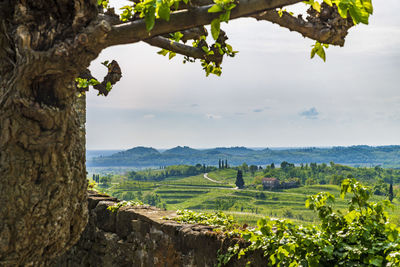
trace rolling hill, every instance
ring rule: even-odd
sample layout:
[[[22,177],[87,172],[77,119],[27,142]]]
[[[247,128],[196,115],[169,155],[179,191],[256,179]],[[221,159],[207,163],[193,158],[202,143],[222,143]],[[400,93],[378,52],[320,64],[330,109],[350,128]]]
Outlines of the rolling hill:
[[[275,164],[279,164],[284,161],[297,164],[314,162],[319,163],[327,163],[332,162],[356,166],[371,166],[380,165],[384,167],[400,167],[400,146],[356,146],[324,148],[303,148],[281,149],[277,150],[271,149],[256,150],[243,147],[224,147],[209,149],[195,149],[185,146],[183,147],[179,146],[160,152],[154,148],[144,147],[137,147],[110,155],[91,158],[87,162],[87,167],[114,166],[145,167],[154,167],[183,164],[196,165],[194,164],[218,165],[218,159],[228,160],[228,164],[235,166],[244,163],[258,165]]]

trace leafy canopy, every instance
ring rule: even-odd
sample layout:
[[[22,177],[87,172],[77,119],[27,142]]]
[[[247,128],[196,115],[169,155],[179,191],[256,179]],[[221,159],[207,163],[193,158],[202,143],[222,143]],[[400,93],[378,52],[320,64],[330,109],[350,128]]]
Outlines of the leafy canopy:
[[[231,11],[240,3],[234,0],[213,0],[214,4],[207,10],[210,13],[220,14],[211,21],[210,25],[213,42],[210,46],[207,44],[205,35],[198,37],[192,44],[193,47],[202,49],[205,53],[204,58],[200,59],[201,65],[207,76],[210,74],[221,76],[222,71],[221,65],[223,56],[234,57],[237,52],[233,50],[232,46],[226,43],[227,38],[221,28],[221,22],[229,23]],[[140,0],[138,1],[132,1],[132,5],[127,5],[121,8],[120,21],[126,22],[138,17],[144,19],[147,31],[151,31],[156,24],[157,20],[170,21],[170,14],[179,9],[182,4],[190,7],[193,4],[188,0]],[[355,25],[361,23],[368,24],[369,17],[373,12],[372,0],[324,0],[320,1],[314,0],[302,1],[317,12],[321,12],[321,2],[331,6],[335,5],[341,17],[346,18],[350,17]],[[322,60],[326,61],[326,54],[325,50],[329,45],[316,41],[311,50],[311,59],[317,54]],[[79,88],[85,88],[98,85],[100,82],[95,79],[78,78],[76,81]],[[176,52],[165,49],[163,49],[157,53],[171,59],[176,56]],[[169,34],[171,42],[181,42],[183,34],[179,32]],[[110,9],[109,0],[97,0],[97,4],[104,9]],[[185,55],[184,63],[189,62],[194,62],[195,60]],[[277,10],[281,18],[283,14],[284,9],[281,8]],[[208,59],[207,56],[218,56],[219,59]],[[111,83],[107,85],[106,91],[110,91],[112,87]],[[285,13],[293,15],[290,11]]]

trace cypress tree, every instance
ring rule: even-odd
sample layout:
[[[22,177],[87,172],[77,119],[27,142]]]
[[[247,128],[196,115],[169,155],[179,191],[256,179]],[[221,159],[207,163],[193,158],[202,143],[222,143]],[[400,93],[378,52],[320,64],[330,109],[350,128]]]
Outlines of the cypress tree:
[[[389,188],[388,197],[390,201],[391,203],[394,197],[393,188],[393,181],[391,181],[390,184]]]
[[[241,189],[242,188],[244,187],[244,183],[242,171],[240,170],[238,170],[237,173],[236,181],[235,183],[237,187]]]

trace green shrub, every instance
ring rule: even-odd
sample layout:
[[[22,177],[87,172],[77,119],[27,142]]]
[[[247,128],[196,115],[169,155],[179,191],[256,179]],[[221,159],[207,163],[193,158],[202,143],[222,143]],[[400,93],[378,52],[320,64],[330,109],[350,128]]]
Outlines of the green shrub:
[[[255,229],[233,230],[227,234],[240,236],[251,245],[242,248],[238,244],[230,248],[224,256],[220,256],[220,266],[228,263],[233,256],[241,257],[252,251],[262,250],[269,266],[400,266],[400,228],[389,222],[385,208],[392,206],[388,200],[376,203],[368,201],[372,194],[372,190],[353,179],[346,179],[342,182],[341,191],[341,199],[349,192],[353,195],[350,201],[346,212],[334,211],[332,205],[336,199],[331,193],[319,193],[308,198],[306,202],[307,207],[317,212],[322,224],[318,226],[303,226],[295,224],[289,220],[283,220],[267,218],[259,220]]]

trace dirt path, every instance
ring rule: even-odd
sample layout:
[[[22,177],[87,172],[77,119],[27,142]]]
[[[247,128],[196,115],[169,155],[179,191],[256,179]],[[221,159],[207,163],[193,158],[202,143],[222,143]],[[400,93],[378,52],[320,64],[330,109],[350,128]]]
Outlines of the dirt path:
[[[222,182],[214,180],[208,177],[208,173],[204,173],[204,178],[207,179],[212,182],[221,184]]]
[[[214,180],[208,177],[208,173],[204,173],[204,177],[203,175],[204,178],[209,180],[210,181],[216,183],[221,184],[224,182]],[[231,188],[234,190],[238,189],[238,187],[234,187],[236,188]],[[229,185],[231,185],[230,183]]]

